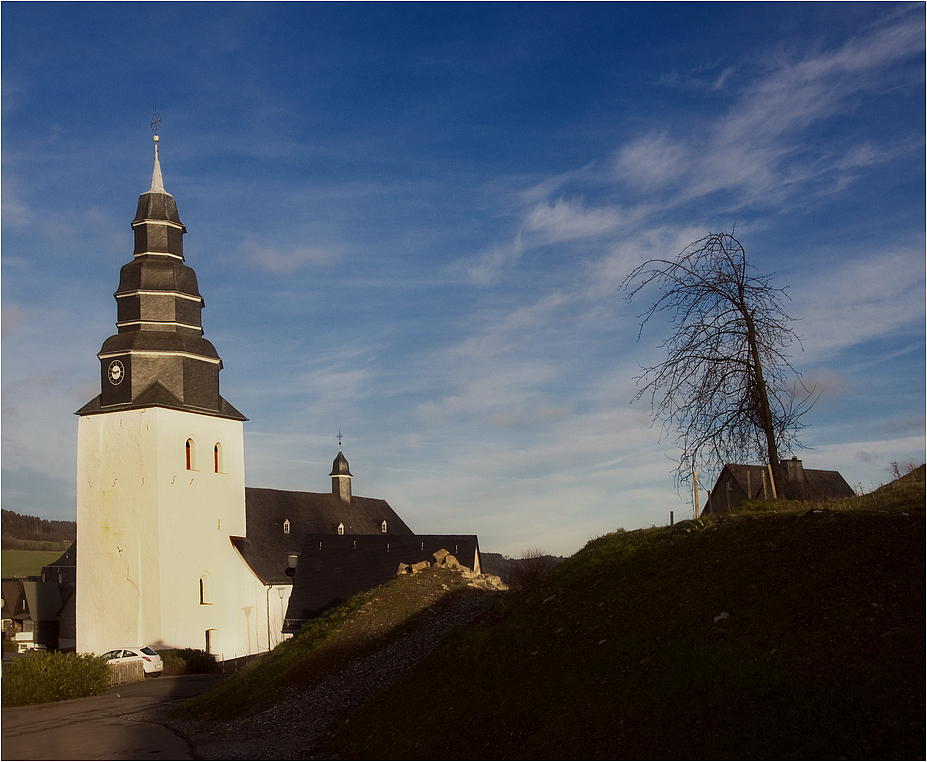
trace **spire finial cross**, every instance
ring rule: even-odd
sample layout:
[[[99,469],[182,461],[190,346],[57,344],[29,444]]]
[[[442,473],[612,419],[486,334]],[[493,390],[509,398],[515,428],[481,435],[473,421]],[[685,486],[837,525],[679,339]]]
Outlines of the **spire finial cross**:
[[[160,125],[162,118],[158,113],[156,107],[150,123],[151,129],[153,130],[155,137],[157,137]]]
[[[337,436],[339,443],[339,451],[341,451],[342,441],[343,436],[339,428],[339,432]]]

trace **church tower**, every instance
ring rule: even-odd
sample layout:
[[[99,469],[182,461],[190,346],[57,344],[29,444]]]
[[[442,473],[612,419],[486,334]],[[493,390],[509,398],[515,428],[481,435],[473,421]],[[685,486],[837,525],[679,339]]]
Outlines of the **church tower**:
[[[184,262],[183,237],[186,232],[173,197],[164,190],[156,136],[152,187],[140,196],[132,225],[135,245],[132,260],[122,267],[116,293],[117,332],[104,341],[100,353],[101,394],[78,411],[77,515],[80,556],[77,571],[77,647],[80,652],[101,652],[121,646],[192,647],[227,656],[249,652],[249,644],[242,644],[250,608],[243,604],[236,588],[242,563],[229,538],[245,535],[243,416],[219,395],[220,356],[203,334],[201,315],[204,304],[194,271]]]

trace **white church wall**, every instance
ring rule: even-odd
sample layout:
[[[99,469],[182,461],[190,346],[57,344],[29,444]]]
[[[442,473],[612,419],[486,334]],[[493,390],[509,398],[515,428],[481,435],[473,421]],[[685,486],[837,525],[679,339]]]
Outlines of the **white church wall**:
[[[245,535],[243,432],[242,422],[158,407],[80,417],[78,441],[78,524],[80,556],[78,570],[77,627],[78,650],[99,652],[121,645],[206,648],[208,630],[211,652],[248,653],[248,619],[263,620],[266,629],[266,603],[259,606],[265,613],[261,617],[248,592],[250,573],[233,547],[229,537]],[[216,474],[214,449],[218,442],[221,447],[220,472]],[[187,469],[186,441],[193,442],[191,469]],[[200,601],[200,579],[204,579],[206,600]]]
[[[241,568],[240,601],[239,641],[236,652],[223,654],[223,658],[233,658],[244,654],[264,652],[273,648],[284,639],[282,632],[284,616],[292,589],[292,585],[264,585],[253,573],[244,561],[240,559]]]
[[[79,554],[77,573],[76,624],[78,651],[102,653],[117,646],[141,646],[160,620],[160,576],[158,572],[159,516],[157,497],[157,455],[147,445],[155,440],[152,430],[155,420],[145,409],[81,417],[78,424],[77,515]]]

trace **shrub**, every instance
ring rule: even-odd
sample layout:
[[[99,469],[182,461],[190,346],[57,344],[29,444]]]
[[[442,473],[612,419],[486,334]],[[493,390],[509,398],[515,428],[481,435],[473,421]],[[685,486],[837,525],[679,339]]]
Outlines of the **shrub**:
[[[205,674],[219,672],[219,665],[213,655],[201,650],[189,648],[159,651],[163,661],[163,675]]]
[[[58,652],[35,652],[3,665],[3,706],[28,705],[98,695],[106,691],[110,680],[110,668],[106,662],[96,655]]]
[[[556,561],[551,557],[545,554],[537,548],[523,550],[520,560],[516,561],[510,573],[512,586],[519,588],[527,586],[556,565]]]

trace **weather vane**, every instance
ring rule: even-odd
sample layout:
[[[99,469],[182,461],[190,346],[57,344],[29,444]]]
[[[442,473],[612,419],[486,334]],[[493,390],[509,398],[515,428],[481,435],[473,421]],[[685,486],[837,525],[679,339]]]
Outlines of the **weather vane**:
[[[150,125],[153,131],[155,136],[157,136],[162,119],[155,108],[154,114],[151,120]]]

